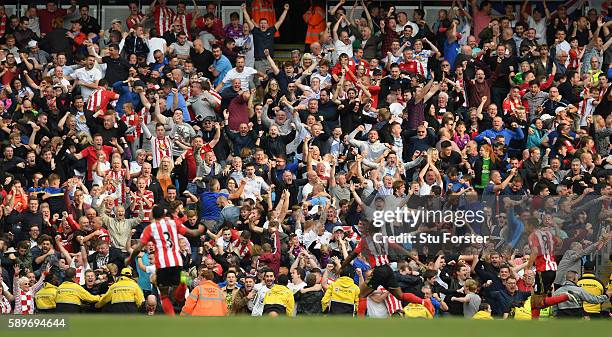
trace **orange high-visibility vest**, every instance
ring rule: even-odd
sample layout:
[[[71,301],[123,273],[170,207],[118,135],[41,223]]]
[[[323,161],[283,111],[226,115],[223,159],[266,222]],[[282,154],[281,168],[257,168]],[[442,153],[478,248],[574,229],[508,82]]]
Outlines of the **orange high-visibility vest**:
[[[326,22],[325,13],[324,9],[317,5],[315,6],[311,6],[305,14],[303,14],[303,19],[308,25],[305,41],[306,44],[311,44],[319,41],[319,34],[326,30]]]
[[[213,281],[205,280],[192,290],[183,307],[180,316],[227,316],[227,306],[222,291]]]
[[[276,22],[276,16],[274,7],[273,0],[254,0],[251,5],[251,18],[258,26],[260,19],[265,18],[268,22],[268,24],[271,28]],[[275,33],[275,37],[279,37],[280,35],[278,31]]]

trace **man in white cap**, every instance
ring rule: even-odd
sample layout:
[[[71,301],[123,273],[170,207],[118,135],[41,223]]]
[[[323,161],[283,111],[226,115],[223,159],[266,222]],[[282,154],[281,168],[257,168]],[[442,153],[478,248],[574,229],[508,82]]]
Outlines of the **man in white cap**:
[[[49,54],[45,51],[39,48],[38,43],[36,40],[30,40],[27,45],[29,58],[34,60],[44,68],[46,67],[48,63],[51,58]]]

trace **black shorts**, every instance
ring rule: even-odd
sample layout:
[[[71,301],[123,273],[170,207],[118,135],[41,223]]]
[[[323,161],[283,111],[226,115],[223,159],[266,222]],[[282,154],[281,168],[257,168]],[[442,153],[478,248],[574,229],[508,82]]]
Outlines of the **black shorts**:
[[[379,286],[383,286],[388,292],[389,290],[399,288],[399,286],[397,282],[393,271],[389,265],[379,266],[375,267],[372,272],[366,283],[370,289],[376,290]]]
[[[181,266],[174,266],[176,267],[161,268],[156,270],[156,282],[158,287],[171,287],[180,285]]]
[[[550,294],[552,291],[552,286],[556,276],[556,271],[543,271],[536,273],[536,278],[535,283],[536,281],[534,292],[537,294]]]

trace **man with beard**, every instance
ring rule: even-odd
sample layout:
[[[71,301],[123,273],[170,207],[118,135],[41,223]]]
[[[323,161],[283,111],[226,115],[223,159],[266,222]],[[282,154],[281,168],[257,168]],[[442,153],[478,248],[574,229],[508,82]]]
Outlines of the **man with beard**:
[[[233,299],[233,302],[231,308],[233,314],[251,314],[251,308],[249,308],[249,302],[254,299],[256,292],[254,291],[255,281],[254,276],[246,276],[244,280],[244,285],[236,294]]]

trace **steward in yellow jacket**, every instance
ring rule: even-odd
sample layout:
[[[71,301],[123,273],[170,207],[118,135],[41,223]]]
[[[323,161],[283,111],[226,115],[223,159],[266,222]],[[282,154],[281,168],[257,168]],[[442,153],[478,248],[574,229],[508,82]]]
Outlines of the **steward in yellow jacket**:
[[[433,319],[433,317],[431,313],[425,306],[421,304],[410,303],[403,309],[404,317],[409,318],[414,318]]]
[[[56,303],[57,291],[58,287],[50,282],[45,282],[42,288],[35,294],[34,298],[37,312],[40,313],[50,313],[55,312],[56,307]]]
[[[73,268],[68,268],[65,272],[65,281],[57,288],[56,305],[56,312],[61,313],[77,313],[81,311],[81,306],[82,302],[88,302],[95,303],[100,300],[100,295],[92,295],[76,282],[76,270]]]
[[[192,290],[183,307],[180,316],[227,316],[227,305],[222,291],[217,284],[212,281],[214,277],[212,271],[206,269],[202,274],[205,280]]]
[[[334,314],[347,314],[354,315],[359,303],[359,296],[360,290],[358,286],[354,283],[352,275],[353,274],[352,267],[348,266],[341,270],[341,276],[328,287],[322,300],[322,311]]]
[[[121,275],[117,281],[109,287],[108,291],[104,294],[100,300],[95,306],[97,308],[101,308],[110,302],[110,312],[119,313],[137,313],[139,308],[145,300],[143,292],[136,282],[132,278],[132,272],[130,268],[122,268]]]
[[[590,261],[584,264],[584,272],[581,278],[577,281],[577,285],[584,289],[588,293],[594,296],[597,296],[606,294],[606,289],[603,283],[595,276],[594,272],[595,264]],[[599,317],[601,314],[602,305],[597,303],[593,304],[583,301],[583,309],[587,315],[597,317]]]
[[[280,275],[277,282],[266,294],[264,298],[264,302],[263,315],[268,314],[272,316],[284,315],[289,316],[293,316],[295,306],[294,295],[292,291],[287,287],[288,283],[288,275]]]
[[[493,320],[491,313],[491,306],[487,303],[481,303],[479,309],[479,311],[475,313],[472,319],[477,320]]]

